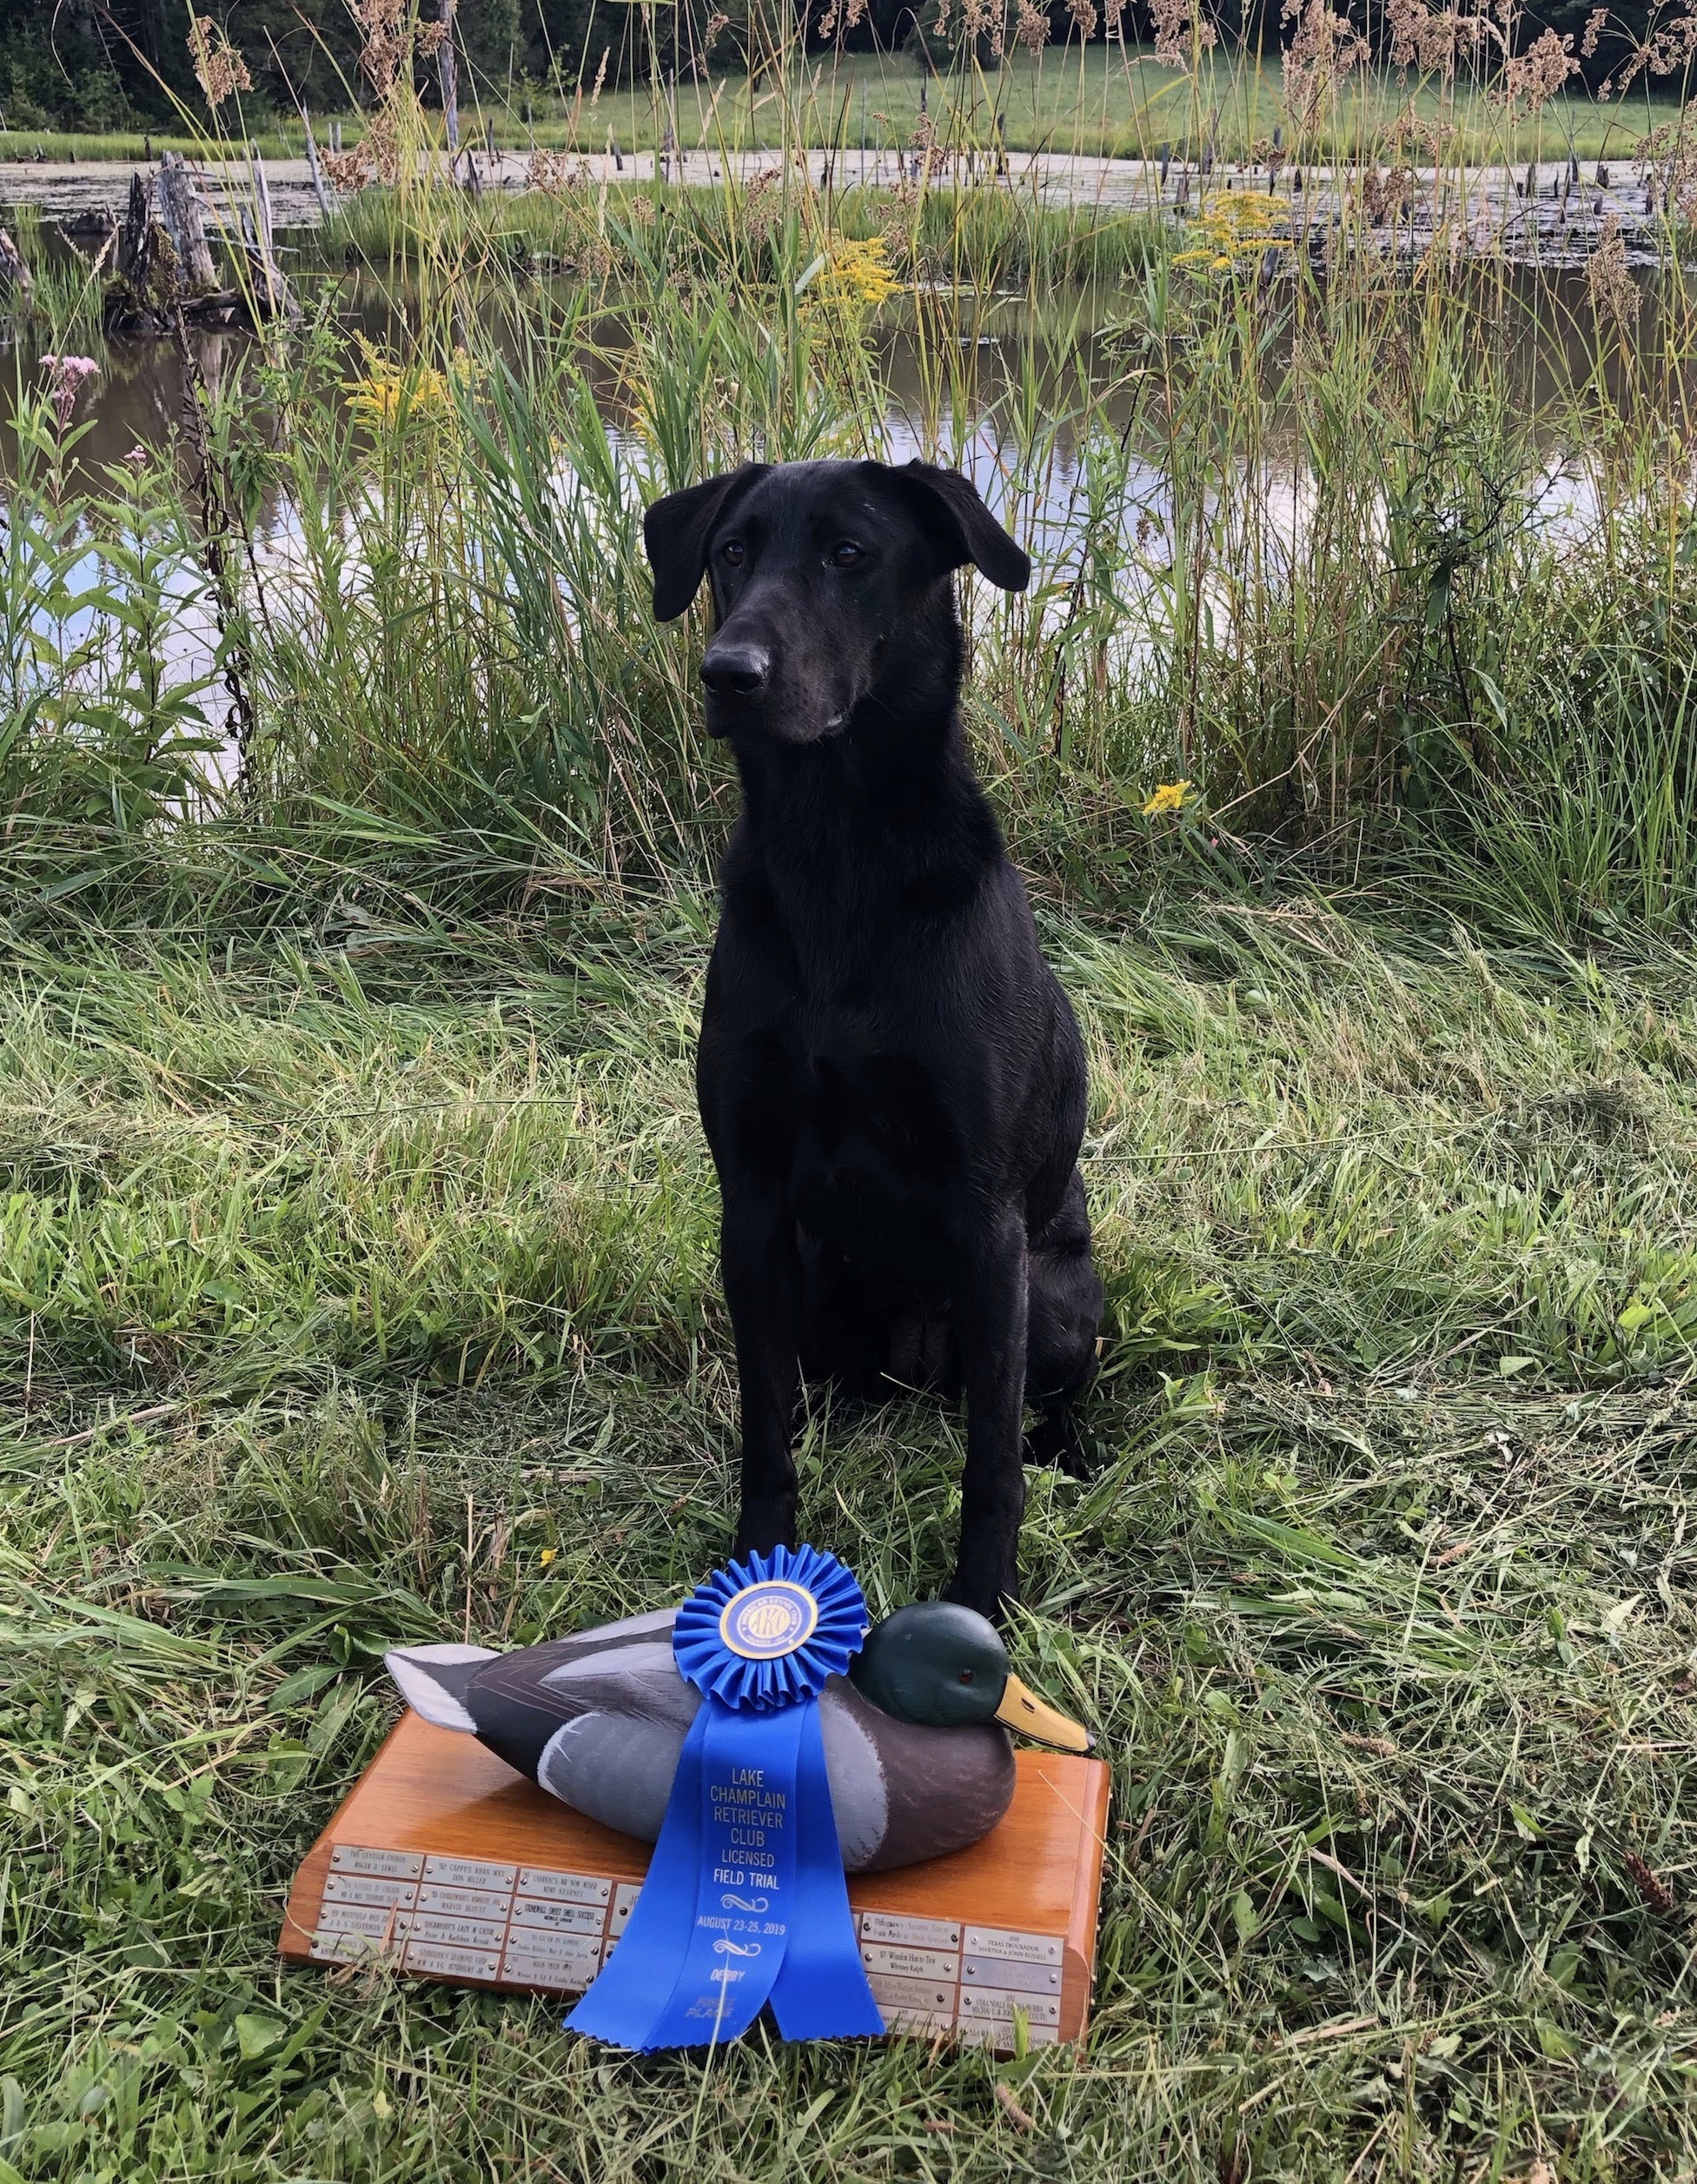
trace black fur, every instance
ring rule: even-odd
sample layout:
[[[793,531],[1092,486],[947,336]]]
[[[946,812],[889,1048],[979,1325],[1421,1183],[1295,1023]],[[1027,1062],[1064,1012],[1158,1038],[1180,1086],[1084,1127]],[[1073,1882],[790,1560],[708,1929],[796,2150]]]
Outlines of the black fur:
[[[1026,894],[971,764],[957,710],[964,655],[952,572],[969,561],[1004,589],[1024,589],[1030,563],[963,477],[916,462],[898,469],[867,461],[750,465],[652,505],[644,523],[659,616],[683,613],[707,574],[718,624],[703,663],[708,729],[733,743],[745,800],[722,870],[722,913],[706,993],[697,1072],[700,1112],[721,1183],[723,1267],[740,1371],[743,1448],[739,1552],[795,1539],[797,1486],[791,1445],[801,1374],[887,1393],[890,1381],[965,1388],[968,1417],[959,1556],[950,1596],[991,1615],[1016,1593],[1024,1405],[1042,1414],[1036,1440],[1055,1461],[1082,1468],[1072,1404],[1094,1377],[1102,1298],[1077,1158],[1087,1105],[1084,1058],[1072,1010],[1041,956]]]

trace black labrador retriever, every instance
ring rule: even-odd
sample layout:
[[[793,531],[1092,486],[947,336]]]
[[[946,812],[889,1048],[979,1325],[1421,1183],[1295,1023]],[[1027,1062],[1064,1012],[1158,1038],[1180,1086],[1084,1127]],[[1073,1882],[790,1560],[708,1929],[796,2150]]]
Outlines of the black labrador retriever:
[[[652,504],[644,521],[658,619],[682,614],[708,574],[717,627],[702,663],[707,729],[732,741],[745,800],[722,868],[722,911],[706,991],[697,1070],[699,1109],[722,1187],[722,1263],[741,1379],[742,1467],[738,1553],[795,1541],[797,1495],[792,1437],[801,1375],[872,1395],[893,1384],[965,1387],[968,1415],[959,1556],[949,1596],[990,1615],[1016,1593],[1026,1404],[1041,1414],[1031,1453],[1083,1469],[1072,1406],[1094,1377],[1102,1300],[1077,1156],[1087,1105],[1085,1059],[1072,1009],[1041,956],[1028,899],[970,760],[958,711],[964,650],[952,573],[968,562],[1004,590],[1025,588],[1031,564],[964,477],[918,462],[751,463]]]

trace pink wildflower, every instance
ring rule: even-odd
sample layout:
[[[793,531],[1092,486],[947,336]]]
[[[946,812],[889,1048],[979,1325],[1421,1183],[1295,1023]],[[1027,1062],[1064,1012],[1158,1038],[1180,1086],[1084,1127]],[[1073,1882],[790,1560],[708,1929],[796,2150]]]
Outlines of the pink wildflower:
[[[54,404],[61,431],[69,427],[81,388],[87,380],[98,375],[100,367],[92,357],[47,354],[39,360],[49,375],[48,392]]]

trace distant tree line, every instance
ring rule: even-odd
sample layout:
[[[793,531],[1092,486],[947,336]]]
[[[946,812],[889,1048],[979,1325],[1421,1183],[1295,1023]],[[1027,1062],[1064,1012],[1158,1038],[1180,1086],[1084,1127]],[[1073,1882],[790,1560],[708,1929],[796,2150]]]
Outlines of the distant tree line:
[[[459,0],[456,20],[464,104],[481,98],[524,111],[526,102],[675,72],[683,79],[760,63],[760,32],[751,25],[748,0],[685,0],[645,8],[628,0]],[[0,116],[8,129],[56,129],[100,131],[206,124],[207,110],[194,74],[188,0],[0,0]],[[316,111],[347,110],[364,96],[358,63],[362,34],[347,0],[229,0],[209,11],[247,63],[255,110],[288,112],[303,98]],[[935,32],[939,0],[814,0],[805,29],[812,47],[905,53],[918,66],[948,63],[951,31]],[[1689,1],[1624,0],[1583,55],[1593,0],[1541,0],[1521,21],[1523,43],[1549,27],[1571,38],[1585,78],[1594,88],[1619,76],[1623,56],[1663,25],[1682,18]],[[1282,23],[1280,0],[1227,0],[1214,12],[1223,42],[1276,52]],[[1046,9],[1055,46],[1079,38],[1079,23],[1063,0]],[[1128,43],[1148,43],[1153,33],[1145,9],[1128,3],[1119,26]],[[1362,25],[1376,43],[1384,10],[1371,0],[1349,0]],[[1075,0],[1099,41],[1105,34],[1096,6]],[[434,96],[434,68],[420,74],[427,96]],[[1663,88],[1682,88],[1683,70],[1674,76]]]

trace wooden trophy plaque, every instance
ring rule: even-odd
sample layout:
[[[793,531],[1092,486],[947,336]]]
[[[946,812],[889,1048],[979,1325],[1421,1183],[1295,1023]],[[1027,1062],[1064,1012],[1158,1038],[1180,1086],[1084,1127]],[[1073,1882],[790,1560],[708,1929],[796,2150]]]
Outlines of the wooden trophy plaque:
[[[590,1983],[622,1930],[648,1864],[649,1847],[565,1808],[467,1736],[431,1725],[409,1710],[393,1731],[298,1870],[289,1895],[279,1946],[286,1960],[326,1966],[372,1962],[403,1973],[492,1988],[578,1995]],[[948,2034],[1011,2053],[1021,2025],[1030,2046],[1080,2040],[1088,2019],[1110,1776],[1102,1761],[1020,1750],[1013,1804],[992,1833],[965,1850],[894,1872],[848,1876],[848,1892],[872,1987],[892,2033]]]

